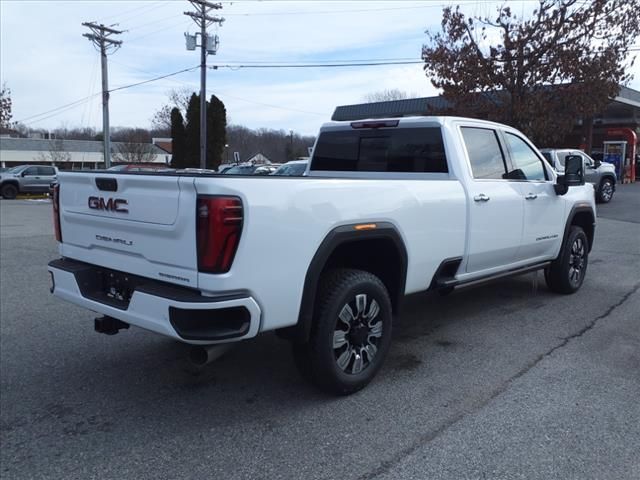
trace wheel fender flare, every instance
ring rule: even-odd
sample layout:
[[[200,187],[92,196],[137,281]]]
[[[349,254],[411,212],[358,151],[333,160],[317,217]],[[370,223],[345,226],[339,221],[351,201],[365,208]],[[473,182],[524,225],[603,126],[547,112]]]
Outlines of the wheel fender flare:
[[[581,204],[573,206],[567,218],[567,222],[566,222],[559,256],[562,254],[562,249],[564,246],[570,230],[571,226],[575,224],[574,220],[577,214],[586,213],[590,216],[590,225],[591,231],[584,231],[589,241],[589,252],[591,251],[593,244],[596,224],[595,221],[595,213],[590,205],[579,205]]]
[[[359,230],[354,227],[363,223],[343,225],[335,228],[328,233],[319,246],[311,261],[306,273],[297,324],[293,327],[293,340],[301,342],[308,340],[312,324],[315,299],[320,277],[330,257],[337,248],[345,243],[363,241],[374,239],[383,239],[392,241],[400,254],[401,259],[400,270],[400,283],[396,298],[391,299],[398,306],[404,294],[406,281],[408,258],[404,241],[397,228],[391,222],[365,222],[369,224],[375,224],[376,228]]]
[[[604,180],[609,179],[612,181],[613,187],[615,191],[616,181],[616,177],[612,174],[605,174],[601,177],[599,185],[600,186]]]
[[[0,189],[1,189],[6,185],[11,185],[15,186],[19,193],[20,189],[20,186],[18,181],[9,179],[11,180],[5,180],[0,183]]]

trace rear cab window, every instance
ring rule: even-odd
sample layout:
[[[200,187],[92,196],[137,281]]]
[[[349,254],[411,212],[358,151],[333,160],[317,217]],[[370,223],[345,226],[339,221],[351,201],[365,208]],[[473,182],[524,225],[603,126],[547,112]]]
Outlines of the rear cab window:
[[[383,129],[362,129],[327,131],[321,133],[316,144],[310,170],[316,171],[355,172],[432,173],[449,173],[441,129],[438,125],[434,127],[407,127]]]

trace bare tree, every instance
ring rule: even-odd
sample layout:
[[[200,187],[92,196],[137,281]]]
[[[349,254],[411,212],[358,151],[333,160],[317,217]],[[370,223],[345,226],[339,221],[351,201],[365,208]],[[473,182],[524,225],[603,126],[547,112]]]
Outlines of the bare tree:
[[[308,148],[314,145],[315,137],[302,135],[281,130],[259,129],[255,130],[239,125],[227,125],[227,147],[223,160],[225,162],[233,162],[233,152],[238,151],[242,162],[258,153],[262,153],[275,163],[285,162],[293,157],[304,156],[308,155]]]
[[[602,110],[623,84],[630,79],[633,59],[628,60],[628,52],[640,32],[640,0],[541,0],[530,18],[519,18],[506,4],[498,7],[495,17],[467,17],[457,8],[444,8],[441,33],[428,33],[428,44],[423,47],[424,69],[433,86],[443,91],[443,95],[452,107],[448,113],[484,117],[503,122],[519,128],[538,143],[553,143],[563,138],[572,128],[576,119],[588,119]]]
[[[183,87],[178,89],[173,89],[168,92],[168,102],[155,112],[151,120],[152,128],[157,131],[161,132],[165,135],[169,135],[171,130],[171,110],[174,108],[178,108],[183,116],[186,117],[186,113],[191,95],[193,93],[191,89],[187,87]]]
[[[116,142],[113,154],[113,158],[115,162],[126,163],[141,163],[152,162],[156,156],[153,145],[147,141],[141,133],[135,129],[133,129],[123,134],[123,140],[117,143]]]
[[[39,153],[36,160],[40,162],[48,162],[56,164],[70,162],[71,160],[71,155],[64,147],[64,143],[62,139],[58,139],[54,140],[49,140],[49,148],[46,153],[42,152]]]
[[[381,102],[386,101],[399,100],[416,97],[418,95],[413,92],[409,93],[395,88],[393,89],[388,89],[372,92],[367,94],[364,98],[365,102],[370,103]]]

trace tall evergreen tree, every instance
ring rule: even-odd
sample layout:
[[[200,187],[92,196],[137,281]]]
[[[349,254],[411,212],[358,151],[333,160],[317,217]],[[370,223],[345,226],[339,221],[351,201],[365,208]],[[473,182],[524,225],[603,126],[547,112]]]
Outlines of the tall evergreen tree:
[[[185,167],[199,168],[200,164],[200,100],[199,95],[193,93],[190,98],[186,114],[185,154],[185,159],[184,161]]]
[[[214,95],[212,95],[207,105],[207,168],[217,170],[218,166],[223,162],[223,158],[226,141],[226,127],[227,123],[226,116],[226,109],[222,101]]]
[[[178,107],[171,110],[171,126],[172,148],[172,160],[171,165],[175,168],[184,168],[188,165],[185,164],[186,132],[183,117]]]

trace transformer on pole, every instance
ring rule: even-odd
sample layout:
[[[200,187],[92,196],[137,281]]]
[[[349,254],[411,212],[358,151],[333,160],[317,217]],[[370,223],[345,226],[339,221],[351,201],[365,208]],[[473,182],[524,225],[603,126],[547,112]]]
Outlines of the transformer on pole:
[[[201,71],[200,104],[200,168],[206,169],[206,126],[206,58],[208,54],[216,54],[218,48],[219,42],[217,35],[209,36],[206,29],[214,23],[222,24],[226,19],[219,17],[213,17],[208,14],[213,10],[217,10],[222,9],[222,5],[218,3],[211,3],[205,0],[189,0],[196,10],[183,13],[192,18],[196,25],[200,27],[200,32],[193,35],[185,33],[186,46],[187,50],[194,50],[197,45],[197,36],[200,35],[200,45],[201,61],[200,65]]]

